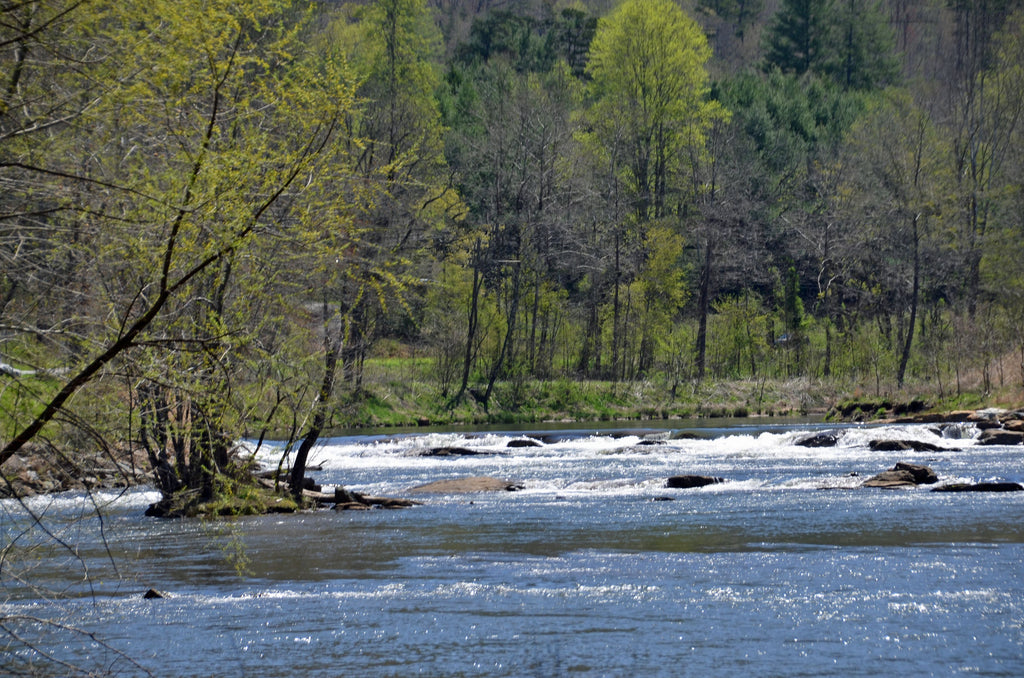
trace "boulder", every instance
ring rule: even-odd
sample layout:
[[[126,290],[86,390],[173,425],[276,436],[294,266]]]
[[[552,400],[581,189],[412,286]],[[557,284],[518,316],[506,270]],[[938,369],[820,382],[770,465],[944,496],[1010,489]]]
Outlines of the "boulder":
[[[677,489],[687,489],[703,487],[709,485],[725,482],[724,478],[696,475],[682,475],[669,477],[665,487]]]
[[[522,489],[524,485],[492,477],[481,476],[479,477],[469,477],[436,481],[411,488],[409,491],[413,493],[429,493],[448,494],[503,491],[514,491]]]
[[[913,440],[872,440],[869,444],[870,449],[874,451],[942,451],[948,449],[937,445],[923,441]]]
[[[952,483],[937,487],[932,489],[933,492],[1013,492],[1024,491],[1024,486],[1018,483],[1012,482],[983,482],[979,483]]]
[[[1003,428],[1008,431],[1017,432],[1024,432],[1024,420],[1020,419],[1009,419],[1003,422]]]
[[[930,468],[920,465],[898,462],[891,470],[885,471],[865,481],[861,486],[865,487],[888,488],[913,486],[936,483],[938,479],[936,474]]]
[[[507,444],[507,448],[527,448],[540,447],[543,445],[539,441],[529,438],[525,438],[523,439],[512,439]]]
[[[166,598],[166,594],[163,593],[155,589],[149,588],[143,595],[143,599],[161,599]]]
[[[978,439],[978,445],[1019,445],[1024,444],[1024,432],[1003,430],[999,429],[989,429],[983,431]]]
[[[815,434],[797,441],[796,445],[810,448],[827,447],[835,447],[838,441],[838,435],[831,432],[824,432]]]
[[[863,487],[888,488],[917,486],[913,474],[908,471],[898,471],[890,470],[878,474],[869,479],[862,484]]]
[[[908,471],[913,475],[914,479],[917,484],[933,484],[937,482],[938,478],[936,474],[933,470],[926,466],[902,462],[898,462],[894,467],[894,471]]]

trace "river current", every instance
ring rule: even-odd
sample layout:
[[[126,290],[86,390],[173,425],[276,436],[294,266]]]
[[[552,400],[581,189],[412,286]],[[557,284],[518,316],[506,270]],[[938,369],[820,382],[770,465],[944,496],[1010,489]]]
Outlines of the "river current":
[[[0,577],[0,674],[32,670],[44,675],[72,675],[72,665],[101,675],[214,676],[865,676],[1024,675],[1024,493],[934,493],[926,486],[895,490],[860,488],[862,480],[901,461],[926,464],[944,483],[1022,479],[1022,447],[977,446],[972,426],[830,426],[750,421],[628,430],[574,428],[531,432],[539,447],[508,447],[523,431],[357,435],[324,440],[313,454],[316,481],[369,494],[417,498],[423,505],[404,510],[330,511],[236,519],[228,522],[164,521],[142,516],[154,492],[36,498],[27,503],[51,533],[28,528],[23,506],[0,501],[0,527],[6,549]],[[436,480],[490,475],[522,484],[518,492],[410,496],[410,488]],[[936,452],[875,452],[868,445],[874,439],[916,439],[944,447]],[[725,482],[697,489],[667,489],[666,478],[682,474],[719,475]],[[808,448],[794,443],[826,428],[839,434],[836,447]],[[479,453],[461,457],[423,456],[424,449],[459,446]],[[277,466],[280,451],[266,446],[256,453],[261,464]],[[143,599],[150,586],[167,594],[162,600]]]

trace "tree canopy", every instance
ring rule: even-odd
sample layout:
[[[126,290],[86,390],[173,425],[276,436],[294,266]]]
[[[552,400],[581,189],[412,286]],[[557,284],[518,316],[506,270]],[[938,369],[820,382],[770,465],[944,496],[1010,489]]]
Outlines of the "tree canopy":
[[[687,383],[697,398],[713,379],[812,378],[886,394],[928,384],[959,394],[968,373],[1009,382],[1009,357],[1022,351],[1021,267],[1013,254],[1021,232],[1022,3],[804,0],[684,3],[667,0],[505,4],[378,0],[353,3],[29,0],[0,6],[0,464],[27,449],[143,449],[169,495],[188,490],[208,496],[232,481],[237,439],[273,435],[285,440],[294,493],[311,440],[334,425],[388,422],[397,389],[425,388],[436,420],[514,416],[537,401],[529,388],[553,382],[651,383],[674,395]]]

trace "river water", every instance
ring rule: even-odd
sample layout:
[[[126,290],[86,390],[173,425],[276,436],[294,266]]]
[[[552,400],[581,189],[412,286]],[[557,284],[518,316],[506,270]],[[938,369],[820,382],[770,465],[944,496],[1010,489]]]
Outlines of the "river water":
[[[29,503],[52,533],[25,529],[25,510],[10,501],[0,505],[5,554],[0,609],[8,635],[0,640],[0,669],[69,675],[71,665],[110,675],[207,676],[733,676],[1024,675],[1024,493],[931,493],[927,487],[888,491],[857,487],[865,478],[904,460],[929,465],[943,481],[1022,480],[1022,447],[977,447],[971,426],[841,426],[835,448],[807,448],[793,444],[823,426],[743,422],[643,430],[551,430],[536,433],[540,447],[508,448],[523,432],[448,433],[354,436],[325,440],[314,454],[317,481],[372,494],[408,497],[409,487],[441,479],[487,475],[520,482],[522,491],[465,495],[420,495],[425,504],[411,509],[312,513],[247,518],[221,523],[155,520],[142,516],[154,493],[38,498]],[[867,443],[882,438],[923,440],[949,448],[938,452],[873,452]],[[692,490],[665,489],[666,477],[681,474],[715,475],[727,482]],[[421,456],[424,449],[455,445],[484,454],[446,458]],[[278,451],[264,447],[257,458],[276,466]],[[163,600],[142,599],[148,586],[168,593]]]

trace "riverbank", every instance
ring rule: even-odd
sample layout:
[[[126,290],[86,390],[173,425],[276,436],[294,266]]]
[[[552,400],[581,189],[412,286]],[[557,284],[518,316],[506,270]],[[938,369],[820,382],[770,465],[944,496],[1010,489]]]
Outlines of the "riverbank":
[[[24,498],[42,494],[71,491],[89,491],[114,490],[152,484],[153,476],[146,454],[140,450],[121,449],[101,451],[77,450],[73,453],[59,450],[49,445],[29,444],[5,463],[2,470],[3,483],[0,487],[0,498],[19,497]]]
[[[439,393],[435,384],[382,372],[371,374],[362,390],[343,399],[331,420],[335,430],[368,428],[498,424],[523,424],[542,422],[667,420],[736,417],[783,417],[817,415],[848,420],[870,420],[923,411],[945,411],[999,407],[1011,409],[1024,402],[1024,389],[1011,387],[985,393],[965,389],[956,396],[937,391],[929,383],[909,384],[899,392],[887,391],[866,385],[807,378],[744,380],[668,384],[656,380],[629,382],[560,379],[547,381],[531,380],[498,383],[486,406],[472,388],[459,399],[448,393]]]

